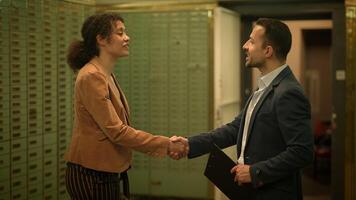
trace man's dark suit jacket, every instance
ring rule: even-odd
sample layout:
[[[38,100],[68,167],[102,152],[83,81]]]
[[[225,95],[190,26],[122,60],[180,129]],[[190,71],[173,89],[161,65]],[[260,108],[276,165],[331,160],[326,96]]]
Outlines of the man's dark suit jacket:
[[[255,195],[254,199],[263,200],[298,200],[303,199],[301,185],[301,169],[312,162],[313,158],[313,139],[311,127],[310,105],[308,100],[305,96],[302,88],[294,76],[289,67],[286,67],[272,82],[265,90],[259,101],[255,107],[250,120],[244,156],[244,161],[246,165],[250,165],[250,172]],[[208,133],[204,133],[188,138],[189,142],[190,150],[188,158],[193,158],[209,152],[212,143],[217,144],[221,148],[225,148],[237,144],[237,157],[240,156],[243,131],[246,112],[251,96],[242,112],[231,122]]]

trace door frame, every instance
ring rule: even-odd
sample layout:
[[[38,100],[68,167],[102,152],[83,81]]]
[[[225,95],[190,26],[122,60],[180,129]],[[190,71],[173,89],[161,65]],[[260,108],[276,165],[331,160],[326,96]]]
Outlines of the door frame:
[[[337,95],[333,95],[333,99],[334,113],[337,115],[336,120],[337,127],[333,133],[332,144],[332,155],[331,174],[331,199],[351,199],[347,191],[351,189],[352,185],[346,184],[349,174],[345,167],[347,161],[345,155],[348,149],[345,149],[346,125],[346,88],[345,79],[336,78],[336,74],[345,74],[346,66],[346,45],[345,12],[345,4],[341,3],[257,3],[221,2],[220,5],[235,11],[241,15],[241,43],[236,45],[242,46],[245,40],[247,40],[252,29],[251,23],[260,17],[268,17],[281,19],[282,20],[329,19],[333,22],[332,35],[332,61],[331,65],[332,79],[332,91],[337,91]],[[251,93],[251,70],[247,70],[243,67],[241,67],[241,103],[243,106]],[[244,66],[244,61],[241,59],[241,65]],[[244,57],[244,53],[241,51],[241,57]]]

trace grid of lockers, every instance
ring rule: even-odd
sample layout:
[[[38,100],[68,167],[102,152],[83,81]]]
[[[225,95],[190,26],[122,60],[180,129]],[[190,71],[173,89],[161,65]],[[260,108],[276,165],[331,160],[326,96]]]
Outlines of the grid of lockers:
[[[66,199],[66,192],[64,182],[64,174],[65,164],[62,158],[71,133],[72,121],[72,101],[73,75],[66,63],[65,58],[67,47],[71,40],[79,37],[79,31],[83,20],[86,15],[93,13],[94,9],[87,6],[66,3],[53,0],[2,0],[0,4],[0,82],[1,97],[0,123],[1,127],[0,138],[0,199]]]
[[[122,13],[130,39],[130,57],[119,60],[115,72],[130,104],[133,126],[154,133],[168,136],[177,135],[186,136],[209,130],[211,117],[209,114],[212,97],[209,85],[213,83],[210,76],[211,68],[210,53],[211,39],[210,21],[211,11],[182,11],[135,13]],[[133,193],[145,195],[156,195],[205,198],[209,196],[208,182],[203,174],[206,157],[190,160],[175,161],[168,159],[151,158],[139,153],[134,153],[132,168],[130,172],[130,183]]]

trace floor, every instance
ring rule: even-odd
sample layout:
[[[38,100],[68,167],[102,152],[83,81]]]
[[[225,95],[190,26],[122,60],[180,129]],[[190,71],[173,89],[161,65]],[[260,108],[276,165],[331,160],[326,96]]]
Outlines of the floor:
[[[309,167],[303,170],[303,174],[302,181],[303,188],[304,200],[331,200],[330,195],[330,175],[329,171],[320,171],[316,177],[314,175],[312,166]],[[136,196],[131,199],[136,200],[188,200],[199,200],[197,199],[180,198],[168,197],[163,198],[161,197],[154,197],[140,196]]]
[[[304,200],[331,200],[330,193],[330,175],[329,171],[324,171],[318,174],[317,177],[314,177],[313,171],[311,167],[305,169],[302,177],[303,187]]]

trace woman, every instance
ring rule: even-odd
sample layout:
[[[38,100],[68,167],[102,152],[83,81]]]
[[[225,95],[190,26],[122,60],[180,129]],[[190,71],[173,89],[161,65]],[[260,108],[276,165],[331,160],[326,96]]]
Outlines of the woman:
[[[129,38],[126,33],[123,19],[118,14],[112,13],[91,15],[84,23],[81,30],[83,41],[75,41],[70,46],[67,59],[71,68],[78,73],[75,85],[75,120],[71,143],[65,157],[67,162],[66,179],[66,187],[72,199],[119,199],[119,182],[123,182],[125,196],[129,199],[127,172],[130,167],[132,157],[131,150],[136,150],[152,156],[161,157],[165,156],[169,153],[182,151],[184,147],[181,143],[172,143],[168,137],[154,135],[132,128],[129,122],[129,107],[122,91],[113,74],[115,64],[118,58],[129,55]]]

